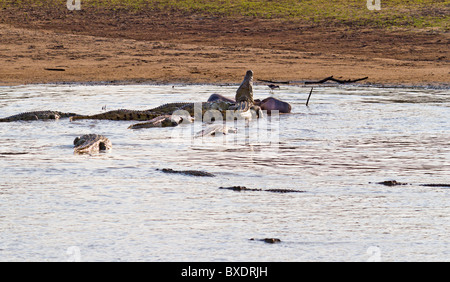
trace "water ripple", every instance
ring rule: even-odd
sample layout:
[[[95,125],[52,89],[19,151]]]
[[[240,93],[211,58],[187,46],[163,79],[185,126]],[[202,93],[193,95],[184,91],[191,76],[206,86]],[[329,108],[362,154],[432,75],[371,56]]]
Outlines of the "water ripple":
[[[254,85],[255,98],[275,97],[292,103],[294,113],[251,123],[238,134],[196,141],[189,135],[199,129],[190,125],[167,129],[129,130],[130,121],[81,121],[17,122],[0,124],[0,212],[1,216],[0,260],[68,260],[67,249],[73,245],[79,248],[81,261],[173,261],[178,260],[241,261],[364,261],[369,259],[368,247],[377,247],[383,260],[394,261],[449,260],[446,226],[450,223],[449,189],[415,185],[388,187],[372,183],[391,179],[412,183],[448,183],[450,179],[450,102],[448,89],[423,89],[356,87],[316,87],[308,107],[304,106],[310,88],[287,86],[271,93],[265,85]],[[212,92],[232,97],[237,86],[182,85],[27,85],[0,88],[0,117],[46,108],[89,114],[116,108],[147,109],[166,102],[205,101]],[[113,143],[113,150],[106,154],[74,156],[72,142],[75,137],[86,133],[97,133],[107,135]],[[255,191],[240,192],[218,189],[218,187],[241,186],[262,189],[295,189],[307,192],[291,194],[264,193]],[[161,168],[180,170],[203,170],[216,176],[206,178],[160,173]],[[281,238],[281,244],[269,245],[249,238]]]

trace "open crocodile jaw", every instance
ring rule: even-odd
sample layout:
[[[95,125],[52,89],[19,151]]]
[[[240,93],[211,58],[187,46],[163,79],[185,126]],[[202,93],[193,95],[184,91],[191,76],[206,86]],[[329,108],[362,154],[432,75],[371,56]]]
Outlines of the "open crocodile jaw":
[[[248,70],[241,84],[236,92],[236,94],[235,99],[236,103],[245,102],[252,104],[254,103],[253,96],[253,72],[252,70]]]

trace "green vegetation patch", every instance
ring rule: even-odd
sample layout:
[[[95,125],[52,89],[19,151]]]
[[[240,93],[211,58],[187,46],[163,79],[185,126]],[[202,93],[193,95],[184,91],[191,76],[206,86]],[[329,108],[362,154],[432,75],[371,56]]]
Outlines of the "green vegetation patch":
[[[415,28],[434,28],[446,31],[450,30],[450,1],[446,0],[380,0],[381,10],[369,10],[367,6],[367,0],[256,0],[118,0],[80,0],[82,9],[97,9],[142,11],[144,10],[173,11],[225,17],[249,17],[267,19],[295,20],[321,24],[342,24],[356,26],[396,27]],[[29,7],[52,8],[60,9],[66,6],[67,0],[0,0],[0,8],[14,7],[23,8]]]

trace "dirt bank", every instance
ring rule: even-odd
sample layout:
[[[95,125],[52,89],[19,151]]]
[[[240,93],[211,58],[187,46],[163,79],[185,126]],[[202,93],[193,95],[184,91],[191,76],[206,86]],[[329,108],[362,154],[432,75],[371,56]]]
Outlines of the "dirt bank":
[[[288,81],[316,80],[333,75],[338,78],[356,78],[369,76],[363,83],[417,85],[450,85],[449,47],[450,37],[448,33],[426,30],[392,30],[334,25],[320,26],[306,23],[270,20],[200,16],[193,14],[159,12],[99,11],[33,10],[26,12],[22,9],[7,8],[0,12],[0,85],[32,83],[69,82],[111,82],[115,81],[181,83],[239,83],[247,69],[252,69],[257,79]]]

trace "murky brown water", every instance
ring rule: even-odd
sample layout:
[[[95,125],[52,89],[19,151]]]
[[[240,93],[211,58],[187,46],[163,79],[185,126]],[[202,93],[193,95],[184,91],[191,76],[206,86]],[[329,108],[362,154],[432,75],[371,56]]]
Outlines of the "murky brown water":
[[[255,98],[264,98],[271,95],[292,103],[294,113],[252,122],[236,134],[200,140],[190,139],[190,134],[202,128],[199,124],[167,128],[129,130],[130,121],[45,121],[0,123],[0,261],[294,261],[423,261],[450,260],[450,190],[442,187],[423,187],[419,183],[450,183],[450,94],[448,89],[423,89],[348,87],[316,87],[307,108],[305,102],[310,88],[285,86],[271,94],[267,86],[255,86]],[[0,88],[0,118],[25,111],[48,109],[89,114],[117,108],[146,109],[168,102],[205,101],[212,92],[233,97],[237,86],[180,85],[131,85],[121,86],[74,85],[31,85]],[[113,149],[110,153],[94,155],[73,155],[72,139],[83,133],[105,134],[113,142]],[[236,185],[263,189],[298,189],[306,192],[281,194],[262,191],[237,192],[218,188]],[[199,177],[161,173],[160,168],[183,170],[202,170],[212,173],[217,177]],[[370,183],[392,179],[414,185],[389,187]],[[249,238],[279,237],[281,243],[269,244]]]

